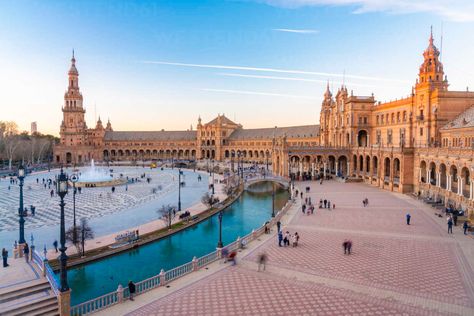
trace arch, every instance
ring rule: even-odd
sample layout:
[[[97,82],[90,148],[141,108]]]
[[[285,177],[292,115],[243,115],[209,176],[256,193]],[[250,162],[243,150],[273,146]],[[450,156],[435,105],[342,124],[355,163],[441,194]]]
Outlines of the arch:
[[[215,140],[212,140],[211,143],[212,146],[215,146]]]
[[[121,157],[125,154],[124,153],[123,150],[119,149],[118,152],[118,156]]]
[[[358,146],[361,147],[367,147],[368,145],[368,134],[366,130],[360,130],[358,133]]]
[[[225,158],[229,158],[230,157],[229,150],[225,150],[225,155],[224,153]]]
[[[343,177],[348,177],[349,175],[348,164],[348,160],[346,156],[344,155],[338,157],[338,176]]]
[[[389,179],[391,175],[391,162],[389,157],[386,157],[384,161],[384,173],[385,181],[389,181]]]
[[[426,183],[426,171],[427,165],[425,161],[423,159],[420,163],[420,180],[422,183]]]
[[[103,152],[103,156],[104,160],[108,160],[109,158],[109,151],[108,150],[104,150]]]
[[[72,154],[69,152],[67,152],[66,155],[66,162],[67,164],[72,163]]]
[[[376,176],[378,175],[378,157],[376,156],[375,155],[372,159],[372,173],[375,177]]]
[[[469,198],[470,196],[470,173],[468,168],[467,167],[463,167],[461,171],[461,179],[462,187],[461,185],[462,192],[460,192],[464,197]]]
[[[363,169],[363,163],[364,159],[362,155],[360,155],[359,158],[359,171],[361,172],[365,171]]]
[[[336,159],[333,155],[329,155],[328,158],[328,166],[330,173],[334,174],[335,172],[335,167]]]
[[[440,179],[440,184],[439,184],[442,189],[446,189],[447,187],[447,169],[445,164],[443,163],[439,165]]]
[[[433,162],[432,161],[429,165],[429,181],[431,185],[436,185],[436,164]]]
[[[214,148],[211,152],[211,158],[214,159],[215,159],[215,152]]]
[[[450,169],[451,183],[451,192],[457,193],[458,192],[457,188],[458,182],[458,170],[456,166],[455,165],[451,165]]]
[[[128,158],[130,155],[130,150],[126,149],[128,150],[125,150],[125,154]]]
[[[152,151],[152,155],[155,157],[159,156],[158,155],[158,149],[157,151],[156,149]]]
[[[400,172],[401,166],[399,158],[394,158],[393,161],[393,173],[394,183],[395,181],[398,185],[400,178]]]
[[[192,159],[196,159],[196,150],[191,150],[191,155]]]
[[[357,155],[354,154],[353,157],[353,172],[354,174],[357,173],[358,169],[357,168],[357,161],[358,163]]]
[[[116,156],[116,150],[112,149],[111,152],[111,156],[114,157]]]
[[[366,157],[365,170],[368,175],[370,172],[370,165],[371,167],[370,161],[370,157],[368,154]]]

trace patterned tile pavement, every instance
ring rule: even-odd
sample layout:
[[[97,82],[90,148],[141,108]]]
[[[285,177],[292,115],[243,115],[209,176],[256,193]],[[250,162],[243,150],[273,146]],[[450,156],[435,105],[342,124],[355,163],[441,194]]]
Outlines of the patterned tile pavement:
[[[407,196],[394,194],[362,184],[346,184],[330,181],[320,185],[316,183],[298,183],[299,187],[310,186],[311,190],[307,196],[317,203],[321,197],[336,203],[336,210],[318,210],[312,215],[303,215],[299,209],[291,211],[296,215],[283,223],[283,231],[298,232],[301,237],[299,247],[278,247],[275,235],[263,242],[241,259],[237,267],[230,267],[187,285],[162,298],[149,300],[130,315],[440,315],[446,312],[456,315],[474,315],[474,273],[471,265],[474,258],[466,249],[466,237],[447,235],[442,221],[434,216],[434,211],[415,202]],[[268,255],[267,271],[262,274],[255,271],[257,255],[263,251]],[[353,240],[353,255],[343,255],[342,242],[346,238]],[[405,222],[406,211],[412,214],[412,225],[408,226]],[[366,196],[369,200],[369,207],[364,208],[361,202]]]
[[[395,304],[387,300],[380,300],[364,297],[351,292],[335,289],[317,284],[284,279],[265,273],[260,273],[237,267],[230,267],[203,280],[145,306],[127,315],[165,315],[169,316],[178,315],[283,315],[444,315],[430,310],[416,308],[411,306]]]

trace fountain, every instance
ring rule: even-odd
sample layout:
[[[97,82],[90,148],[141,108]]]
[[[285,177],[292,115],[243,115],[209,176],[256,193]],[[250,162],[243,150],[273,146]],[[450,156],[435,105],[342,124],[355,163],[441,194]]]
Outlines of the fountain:
[[[113,175],[108,172],[108,170],[97,168],[95,165],[94,159],[92,159],[89,168],[79,174],[79,179],[76,184],[76,186],[81,187],[96,187],[113,186],[123,184],[128,180],[121,178],[114,178]]]

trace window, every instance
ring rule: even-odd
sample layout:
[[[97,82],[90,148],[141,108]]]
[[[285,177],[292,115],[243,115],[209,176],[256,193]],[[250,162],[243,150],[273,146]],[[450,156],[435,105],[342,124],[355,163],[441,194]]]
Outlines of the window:
[[[379,122],[379,117],[377,114],[376,119],[376,123],[378,126]]]
[[[364,124],[367,124],[368,120],[368,118],[366,117],[364,117]]]
[[[388,130],[387,131],[387,142],[388,144],[392,144],[392,130],[390,129]]]
[[[420,131],[420,136],[423,136],[423,129],[421,126]]]
[[[376,132],[376,142],[379,146],[381,142],[381,132],[382,131],[378,130]]]

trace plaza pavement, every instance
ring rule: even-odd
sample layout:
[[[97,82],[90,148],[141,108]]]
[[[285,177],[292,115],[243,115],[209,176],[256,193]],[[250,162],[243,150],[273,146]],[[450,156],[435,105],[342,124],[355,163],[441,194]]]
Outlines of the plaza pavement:
[[[134,302],[127,301],[103,311],[103,315],[351,315],[474,315],[474,239],[470,236],[464,236],[460,226],[454,228],[454,234],[448,236],[446,220],[434,215],[435,210],[421,202],[404,195],[388,192],[360,183],[341,183],[334,181],[327,181],[323,184],[305,182],[296,184],[300,189],[310,185],[311,190],[308,195],[317,206],[320,198],[327,199],[336,204],[335,210],[317,209],[314,215],[302,215],[300,198],[282,220],[283,231],[298,232],[301,237],[299,247],[278,247],[274,228],[271,235],[262,236],[238,254],[238,263],[235,267],[220,263],[212,263],[209,267],[172,282],[169,288],[162,287],[136,297]],[[256,257],[263,252],[268,255],[266,272],[257,272]],[[353,241],[353,254],[343,255],[342,242],[346,237]],[[406,225],[405,216],[408,211],[412,216],[411,226]],[[362,199],[368,197],[369,207],[362,207]]]

